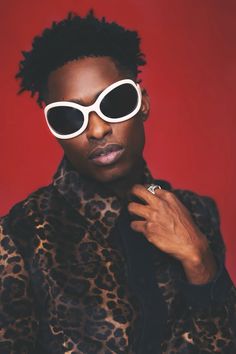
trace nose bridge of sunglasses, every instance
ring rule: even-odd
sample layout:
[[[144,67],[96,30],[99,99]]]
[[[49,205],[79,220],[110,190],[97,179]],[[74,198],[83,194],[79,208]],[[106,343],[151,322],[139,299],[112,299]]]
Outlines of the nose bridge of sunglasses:
[[[101,139],[108,134],[112,132],[112,128],[110,123],[108,122],[107,122],[100,117],[99,114],[94,111],[91,111],[89,114],[87,127],[86,128],[86,134],[88,138]]]
[[[88,125],[87,129],[91,129],[89,128],[94,127],[96,128],[102,126],[110,126],[110,123],[104,120],[104,119],[101,115],[99,111],[99,110],[96,109],[98,108],[93,105],[93,107],[91,106],[87,111]]]

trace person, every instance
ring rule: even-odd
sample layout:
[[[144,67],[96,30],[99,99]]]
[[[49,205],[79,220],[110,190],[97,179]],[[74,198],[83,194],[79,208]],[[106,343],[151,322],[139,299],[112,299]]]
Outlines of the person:
[[[41,36],[35,37],[30,51],[24,53],[17,76],[20,80],[21,92],[30,91],[44,111],[48,127],[63,149],[64,155],[51,184],[36,191],[12,208],[7,216],[1,218],[1,320],[0,353],[6,354],[119,353],[151,354],[190,353],[236,353],[235,333],[235,289],[224,266],[225,247],[219,229],[219,219],[215,203],[211,198],[188,191],[174,189],[169,182],[153,178],[143,157],[143,150],[145,142],[144,123],[149,114],[149,98],[138,77],[140,67],[145,65],[145,57],[140,48],[139,34],[103,19],[99,20],[91,10],[85,17],[70,13],[67,17],[44,30]]]

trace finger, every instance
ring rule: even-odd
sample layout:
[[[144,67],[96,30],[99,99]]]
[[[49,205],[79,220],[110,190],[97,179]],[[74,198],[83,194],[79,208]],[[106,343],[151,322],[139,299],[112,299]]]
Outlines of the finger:
[[[128,204],[128,211],[133,214],[137,215],[146,219],[150,214],[150,208],[146,205],[139,204],[139,203],[132,202]]]
[[[135,231],[141,233],[145,233],[145,228],[146,222],[144,221],[132,221],[130,224],[131,228]]]
[[[173,200],[176,200],[176,197],[172,192],[164,190],[165,189],[155,189],[155,195],[159,198],[160,198],[164,201],[165,201],[169,203],[173,202]]]
[[[136,185],[131,189],[131,193],[140,199],[144,201],[151,206],[156,206],[158,201],[157,199],[157,195],[156,195],[153,194],[149,191],[144,186],[140,185]],[[159,191],[159,189],[155,189],[155,194],[157,190]],[[162,199],[161,197],[160,199]]]

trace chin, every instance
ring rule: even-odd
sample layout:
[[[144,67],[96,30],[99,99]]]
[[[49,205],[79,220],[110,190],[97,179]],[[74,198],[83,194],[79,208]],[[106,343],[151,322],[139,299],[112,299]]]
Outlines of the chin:
[[[110,171],[109,173],[101,173],[97,175],[93,176],[93,180],[94,179],[99,182],[104,183],[111,183],[119,180],[128,176],[126,175],[128,174],[124,173],[120,172],[120,173]]]
[[[132,164],[128,164],[130,165],[122,166],[109,166],[101,168],[97,171],[91,177],[97,181],[103,183],[111,183],[119,180],[128,177],[132,169]]]

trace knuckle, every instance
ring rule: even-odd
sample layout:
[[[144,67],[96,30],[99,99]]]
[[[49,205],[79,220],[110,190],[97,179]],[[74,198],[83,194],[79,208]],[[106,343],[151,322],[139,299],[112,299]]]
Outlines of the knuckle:
[[[150,215],[149,213],[151,220],[156,220],[158,215],[158,212],[154,210],[150,211]]]
[[[166,191],[165,194],[166,199],[170,199],[168,200],[173,199],[173,195],[174,196],[172,192]]]
[[[149,222],[146,223],[146,229],[148,233],[149,231],[149,233],[153,231],[153,223]]]

